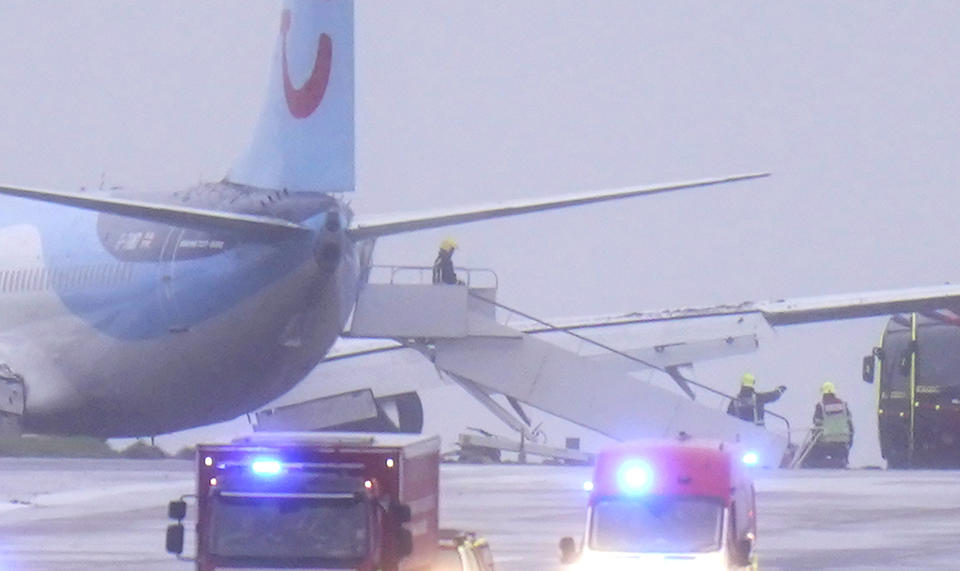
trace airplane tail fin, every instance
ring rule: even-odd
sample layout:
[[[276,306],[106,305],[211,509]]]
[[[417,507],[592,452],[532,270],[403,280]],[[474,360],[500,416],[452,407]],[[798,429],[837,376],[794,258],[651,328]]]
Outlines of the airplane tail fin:
[[[229,182],[262,188],[335,193],[353,191],[355,186],[354,123],[354,0],[285,0],[281,17],[276,48],[263,109],[250,146],[226,177]]]

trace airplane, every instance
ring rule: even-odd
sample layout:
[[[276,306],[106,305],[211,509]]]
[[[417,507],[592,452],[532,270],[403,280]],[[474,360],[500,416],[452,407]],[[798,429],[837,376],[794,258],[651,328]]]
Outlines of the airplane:
[[[108,437],[155,435],[229,419],[252,410],[290,389],[315,368],[341,333],[369,271],[376,240],[384,236],[515,215],[761,178],[759,173],[508,202],[421,213],[366,218],[353,212],[346,199],[355,189],[354,124],[354,2],[287,0],[283,6],[266,100],[250,146],[221,181],[168,192],[67,192],[0,185],[0,364],[0,415],[13,432],[80,434]]]
[[[355,189],[353,3],[342,0],[319,2],[287,0],[283,8],[265,105],[249,149],[221,181],[169,192],[73,193],[0,185],[0,364],[0,412],[24,431],[112,437],[154,435],[231,419],[262,406],[298,383],[326,356],[342,331],[370,269],[376,239],[391,235],[515,215],[760,178],[760,173],[416,213],[373,217],[353,213],[348,198]],[[960,295],[953,287],[928,296],[908,291],[883,292],[863,304],[863,294],[817,300],[802,308],[810,319],[879,314],[947,306]],[[795,306],[786,301],[688,311],[665,311],[612,317],[611,323],[628,324],[747,312],[768,316]],[[585,328],[609,326],[603,319],[580,324]]]

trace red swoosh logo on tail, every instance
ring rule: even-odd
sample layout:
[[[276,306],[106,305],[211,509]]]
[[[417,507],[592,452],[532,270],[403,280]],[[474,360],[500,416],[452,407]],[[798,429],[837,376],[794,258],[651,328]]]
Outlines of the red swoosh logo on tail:
[[[302,119],[311,115],[320,104],[325,94],[330,76],[332,56],[332,42],[330,36],[323,34],[319,37],[314,67],[308,80],[299,89],[294,87],[289,77],[286,46],[287,34],[290,28],[291,18],[289,10],[283,10],[281,26],[282,44],[282,66],[285,97],[289,111],[295,118]]]

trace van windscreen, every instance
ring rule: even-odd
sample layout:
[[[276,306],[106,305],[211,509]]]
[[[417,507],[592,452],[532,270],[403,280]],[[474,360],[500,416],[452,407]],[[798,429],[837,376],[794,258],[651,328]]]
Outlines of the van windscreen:
[[[715,551],[720,549],[723,507],[720,501],[714,498],[649,496],[641,498],[609,498],[598,501],[592,511],[589,544],[591,549],[599,551],[647,553],[690,553]]]

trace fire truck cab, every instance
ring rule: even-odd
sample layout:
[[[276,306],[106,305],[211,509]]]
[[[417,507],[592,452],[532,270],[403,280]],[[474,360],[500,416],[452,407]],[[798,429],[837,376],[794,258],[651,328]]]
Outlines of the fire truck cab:
[[[682,442],[641,441],[620,444],[603,451],[598,455],[592,481],[584,485],[590,491],[584,536],[579,550],[571,536],[560,541],[561,561],[576,570],[653,569],[756,569],[756,556],[754,550],[756,535],[755,497],[749,466],[757,462],[756,454],[735,449],[728,444],[690,441]]]
[[[195,563],[198,571],[221,569],[341,569],[394,571],[429,567],[437,548],[439,439],[389,434],[335,435],[316,433],[258,433],[227,444],[200,445],[197,450],[196,545]],[[182,499],[171,503],[169,516],[179,521],[167,529],[167,550],[180,556],[183,551],[185,503]]]

